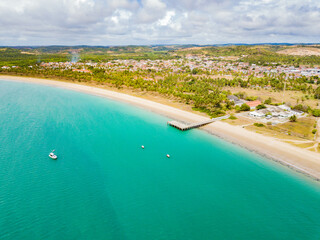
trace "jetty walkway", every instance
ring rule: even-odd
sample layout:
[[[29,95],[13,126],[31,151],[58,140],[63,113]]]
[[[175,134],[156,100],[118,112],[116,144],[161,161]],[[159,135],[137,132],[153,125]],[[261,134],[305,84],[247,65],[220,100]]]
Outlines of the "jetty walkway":
[[[203,122],[190,124],[185,123],[177,121],[168,121],[167,124],[178,129],[182,131],[189,130],[194,128],[198,128],[216,121],[229,118],[229,115],[228,115],[220,117],[211,119]]]

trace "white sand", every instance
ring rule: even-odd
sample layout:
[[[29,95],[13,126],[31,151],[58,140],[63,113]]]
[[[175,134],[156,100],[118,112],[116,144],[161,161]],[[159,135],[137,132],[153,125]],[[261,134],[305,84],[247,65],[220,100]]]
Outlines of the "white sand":
[[[247,130],[239,126],[235,126],[219,121],[220,122],[215,122],[203,127],[203,129],[226,140],[234,143],[272,159],[292,168],[300,172],[319,180],[320,178],[320,154],[303,149],[275,139],[271,137],[266,136],[253,132]],[[208,118],[176,108],[137,97],[132,96],[125,94],[104,89],[89,86],[76,84],[71,82],[64,82],[51,80],[23,77],[0,76],[0,79],[16,81],[20,81],[58,87],[100,96],[136,105],[173,119],[184,121],[191,123],[208,120]]]

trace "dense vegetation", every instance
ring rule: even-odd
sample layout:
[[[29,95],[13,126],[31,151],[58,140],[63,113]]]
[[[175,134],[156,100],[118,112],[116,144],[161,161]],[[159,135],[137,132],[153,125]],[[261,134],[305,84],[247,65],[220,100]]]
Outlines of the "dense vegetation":
[[[20,49],[8,48],[4,48],[0,49],[0,66],[27,66],[37,64],[35,63],[54,61],[67,61],[69,57],[65,55],[56,53],[39,53],[31,51],[21,51]]]
[[[96,68],[92,70],[92,74],[80,73],[69,70],[60,71],[62,69],[48,69],[44,70],[38,67],[28,68],[30,67],[21,67],[10,70],[10,72],[19,75],[37,76],[44,77],[56,78],[81,82],[94,82],[100,84],[108,84],[120,88],[124,86],[144,91],[157,92],[165,96],[172,96],[177,98],[188,104],[192,103],[197,110],[203,111],[212,116],[218,116],[224,114],[224,111],[232,107],[227,101],[226,98],[229,93],[223,91],[210,79],[202,79],[198,82],[194,77],[183,74],[174,75],[170,74],[166,75],[164,78],[157,81],[148,81],[143,78],[148,74],[145,72],[115,71],[106,71],[103,69]],[[4,70],[0,70],[0,72],[5,72]]]
[[[234,73],[231,79],[222,77],[212,78],[213,73],[199,69],[186,67],[181,63],[180,70],[174,73],[168,70],[157,71],[150,69],[140,69],[132,71],[130,66],[122,70],[110,69],[98,65],[88,67],[89,73],[77,72],[70,68],[57,67],[49,68],[39,64],[45,62],[63,62],[73,60],[88,63],[92,62],[101,63],[118,59],[153,60],[178,59],[189,54],[193,54],[211,57],[228,56],[237,56],[243,61],[261,64],[288,63],[292,65],[309,63],[314,64],[320,63],[320,58],[315,56],[305,57],[298,57],[279,54],[275,52],[285,48],[285,46],[251,46],[195,47],[187,44],[186,46],[137,46],[115,47],[91,47],[85,46],[69,47],[59,46],[19,48],[0,48],[0,66],[18,66],[14,68],[0,68],[0,72],[21,75],[56,78],[60,79],[101,84],[105,84],[119,88],[126,87],[143,91],[156,92],[164,96],[173,97],[187,104],[192,105],[194,109],[205,112],[212,116],[218,116],[223,114],[227,111],[236,108],[226,97],[232,93],[222,90],[226,87],[240,87],[244,89],[255,88],[265,88],[274,91],[282,91],[285,87],[287,91],[300,91],[309,98],[320,98],[320,88],[315,85],[320,83],[316,77],[287,78],[283,75],[265,74],[261,77],[251,76],[244,78]],[[296,108],[303,111],[312,113],[314,116],[319,115],[318,111],[314,111],[306,106],[297,105]],[[247,96],[240,92],[239,97],[248,100],[256,100],[255,96]],[[235,110],[247,111],[251,108],[245,104]],[[272,99],[267,99],[265,103],[270,104]],[[258,108],[265,108],[263,104]]]

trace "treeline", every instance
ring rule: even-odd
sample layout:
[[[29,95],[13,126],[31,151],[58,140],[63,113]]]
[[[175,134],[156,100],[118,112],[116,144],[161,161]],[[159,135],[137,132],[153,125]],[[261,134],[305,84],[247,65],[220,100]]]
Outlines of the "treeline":
[[[75,72],[71,70],[51,69],[44,69],[40,67],[35,67],[31,68],[27,67],[22,67],[18,68],[10,69],[10,74],[23,75],[39,77],[57,78],[66,80],[70,80],[80,82],[92,82],[100,84],[108,84],[120,88],[125,86],[130,88],[142,90],[142,91],[157,92],[164,96],[177,98],[185,103],[193,106],[198,110],[203,111],[214,117],[224,115],[227,110],[232,108],[232,105],[228,102],[227,97],[231,92],[222,91],[220,87],[214,84],[214,82],[210,79],[197,79],[186,74],[177,75],[175,74],[169,74],[158,80],[146,80],[145,78],[150,75],[146,72],[140,71],[136,72],[126,71],[107,71],[103,69],[96,68],[92,70],[92,74]],[[0,72],[5,73],[9,70],[1,69]]]
[[[149,52],[147,53],[122,53],[118,54],[112,53],[113,54],[103,53],[81,53],[80,56],[80,61],[83,62],[91,61],[96,62],[106,62],[114,60],[126,60],[130,59],[135,60],[161,60],[178,59],[181,57],[177,56],[173,56],[166,52]]]
[[[68,57],[60,54],[43,54],[45,53],[40,54],[24,52],[19,49],[11,48],[3,48],[1,49],[0,50],[0,66],[24,66],[35,65],[36,63],[54,61],[60,62],[69,60],[68,59]]]
[[[79,47],[49,46],[51,47],[43,47],[19,48],[21,47],[13,48],[0,48],[0,66],[7,65],[7,66],[20,65],[18,66],[25,65],[23,66],[31,65],[42,62],[60,62],[71,61],[72,57],[76,55],[78,60],[81,62],[93,61],[94,62],[105,62],[119,59],[126,60],[124,59],[141,60],[167,60],[180,58],[179,56],[171,54],[171,52],[164,50],[160,51],[156,46],[155,48],[147,47]]]
[[[189,73],[184,73],[156,72],[145,70],[132,71],[128,70],[121,71],[101,68],[90,68],[92,73],[84,73],[72,71],[72,69],[48,68],[44,68],[35,64],[33,67],[22,66],[18,68],[4,69],[0,69],[0,73],[7,73],[19,75],[25,75],[37,77],[55,78],[80,82],[84,82],[111,85],[118,88],[127,87],[144,91],[155,92],[167,97],[174,97],[187,104],[189,104],[197,110],[202,111],[213,117],[221,116],[228,110],[234,109],[233,103],[226,98],[232,93],[222,90],[226,87],[257,88],[269,88],[274,91],[282,91],[285,85],[286,90],[300,91],[313,98],[320,98],[320,88],[314,85],[309,83],[310,79],[304,77],[297,79],[285,79],[282,75],[275,77],[266,75],[265,77],[259,78],[252,76],[245,80],[239,77],[234,77],[233,79],[219,78],[212,78],[201,75],[193,75]],[[312,83],[315,83],[313,78]]]

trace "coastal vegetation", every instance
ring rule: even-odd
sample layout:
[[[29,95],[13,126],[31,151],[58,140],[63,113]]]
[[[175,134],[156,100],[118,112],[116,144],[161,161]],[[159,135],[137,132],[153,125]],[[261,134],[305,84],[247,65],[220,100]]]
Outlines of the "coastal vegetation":
[[[310,118],[304,117],[306,118],[301,118],[296,122],[288,122],[280,124],[274,125],[268,125],[270,124],[265,125],[260,123],[246,124],[245,128],[249,130],[255,131],[264,135],[271,136],[281,140],[284,140],[291,144],[296,144],[297,142],[302,143],[310,143],[317,144],[313,140],[316,133],[314,126],[315,122],[314,118]]]
[[[14,48],[6,47],[0,48],[0,74],[49,78],[123,90],[137,91],[147,94],[153,94],[182,103],[194,110],[213,117],[231,114],[230,118],[225,121],[236,125],[240,122],[246,122],[237,115],[252,110],[247,103],[237,104],[227,97],[233,95],[244,101],[261,101],[255,110],[263,110],[268,105],[278,106],[286,104],[295,110],[304,112],[308,117],[301,119],[294,115],[289,118],[287,123],[279,124],[275,126],[271,123],[251,123],[251,128],[259,128],[255,131],[273,134],[281,133],[283,136],[310,139],[317,135],[317,131],[313,128],[314,120],[304,120],[320,117],[319,102],[320,97],[319,74],[314,73],[320,64],[320,55],[305,56],[284,54],[293,48],[290,46],[281,45],[235,46],[212,46],[175,45],[171,46],[136,46],[114,47],[90,47],[86,46],[68,47],[59,46],[41,47],[20,47]],[[308,47],[309,52],[311,46],[299,46],[299,49]]]
[[[68,61],[68,57],[67,55],[59,53],[42,52],[40,53],[37,51],[30,51],[27,49],[5,48],[0,48],[0,66],[18,66],[23,67],[38,64],[42,62],[57,61],[55,62]]]

